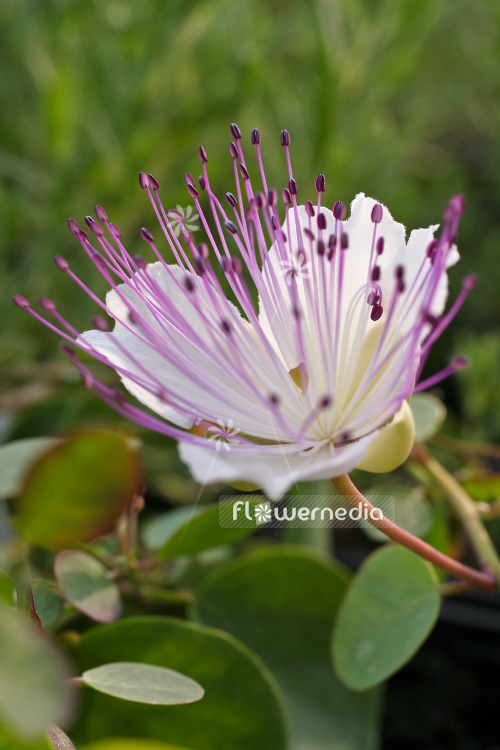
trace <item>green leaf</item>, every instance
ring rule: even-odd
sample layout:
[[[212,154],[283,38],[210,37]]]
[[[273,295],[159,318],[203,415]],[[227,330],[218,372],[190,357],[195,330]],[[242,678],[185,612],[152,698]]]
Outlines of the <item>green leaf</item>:
[[[86,745],[80,750],[189,750],[176,745],[166,744],[159,742],[143,739],[117,738],[111,738]]]
[[[257,525],[252,515],[252,521],[245,524],[244,519],[240,520],[242,525],[235,528],[227,527],[221,527],[219,503],[204,507],[198,511],[184,508],[173,511],[155,519],[146,526],[144,533],[145,544],[152,549],[157,549],[162,557],[169,558],[184,556],[193,556],[206,549],[233,544],[247,537],[256,529]],[[263,500],[257,500],[253,499],[248,501],[253,513],[253,507]]]
[[[47,641],[31,623],[25,622],[13,609],[0,605],[0,718],[9,730],[26,739],[36,738],[43,733],[50,722],[55,721],[64,716],[68,703],[64,672],[59,659],[50,647]]]
[[[126,736],[139,736],[199,750],[286,750],[286,726],[280,695],[273,679],[259,659],[244,646],[227,634],[170,617],[152,616],[122,619],[114,624],[94,628],[84,633],[75,650],[75,657],[83,670],[116,661],[133,661],[173,669],[194,679],[206,690],[202,701],[183,706],[154,706],[125,702],[94,691],[85,691],[82,717],[73,734],[77,745],[116,735],[117,731]]]
[[[5,604],[14,605],[14,594],[15,584],[13,579],[6,573],[0,569],[0,601]]]
[[[100,666],[83,673],[82,678],[85,684],[103,693],[125,700],[154,705],[176,705],[190,703],[200,700],[203,696],[204,690],[197,682],[176,671],[159,666],[140,663],[122,662],[117,662]]]
[[[395,522],[403,529],[421,538],[427,535],[433,524],[432,506],[419,488],[415,489],[400,487],[391,487],[377,486],[367,490],[364,494],[369,497],[372,503],[390,518],[395,502]],[[388,538],[384,533],[362,518],[359,523],[364,532],[373,540],[379,542],[387,542]]]
[[[41,737],[38,739],[25,741],[7,731],[4,727],[0,726],[0,750],[55,750],[47,737]]]
[[[463,488],[474,500],[484,502],[493,502],[500,499],[500,473],[486,472],[482,471],[475,474],[461,483]]]
[[[117,519],[131,501],[139,485],[140,473],[137,452],[126,437],[119,434],[97,429],[85,429],[54,448],[37,462],[28,474],[17,502],[17,527],[28,541],[53,549],[64,549],[89,540],[113,527]]]
[[[439,429],[446,417],[446,408],[440,399],[430,393],[417,393],[412,396],[410,403],[415,422],[415,438],[417,441],[424,442],[430,439]]]
[[[109,579],[107,569],[100,561],[85,552],[75,551],[65,551],[58,554],[54,564],[54,573],[64,596],[74,607],[91,618],[99,622],[110,622],[117,619],[121,612],[121,601],[119,589],[113,581]]]
[[[32,587],[36,611],[44,628],[49,627],[57,621],[62,613],[63,605],[61,598],[56,594],[50,586],[42,582],[35,582]]]
[[[334,634],[333,645],[333,659],[338,676],[349,687],[355,690],[365,690],[385,680],[405,664],[415,653],[432,630],[439,612],[440,600],[437,578],[431,565],[412,552],[402,547],[389,545],[377,551],[369,557],[355,577],[341,606]]]
[[[380,694],[377,690],[361,694],[347,690],[336,678],[330,661],[330,642],[333,623],[348,582],[345,570],[321,553],[302,547],[281,546],[275,549],[266,549],[248,554],[229,564],[202,582],[193,607],[193,614],[201,622],[226,630],[238,638],[260,655],[277,679],[286,699],[292,727],[291,747],[295,750],[329,750],[333,747],[366,750],[377,747],[377,724]]]
[[[37,437],[12,442],[0,447],[0,499],[6,499],[16,496],[21,488],[24,475],[41,455],[55,446],[59,441],[53,438],[45,437]]]
[[[48,729],[48,737],[54,750],[76,750],[75,746],[64,732],[56,725],[52,724]]]

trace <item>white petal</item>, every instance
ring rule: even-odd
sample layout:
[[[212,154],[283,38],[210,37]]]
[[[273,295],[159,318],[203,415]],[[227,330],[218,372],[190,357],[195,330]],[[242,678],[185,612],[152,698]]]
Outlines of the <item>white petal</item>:
[[[187,443],[179,443],[179,452],[182,460],[188,465],[193,476],[200,484],[219,482],[247,481],[263,488],[268,495],[282,495],[295,483],[302,480],[315,480],[331,478],[347,472],[354,468],[362,458],[375,438],[374,434],[338,449],[332,454],[329,447],[325,446],[314,453],[298,454],[280,454],[242,455],[242,453],[217,451]]]

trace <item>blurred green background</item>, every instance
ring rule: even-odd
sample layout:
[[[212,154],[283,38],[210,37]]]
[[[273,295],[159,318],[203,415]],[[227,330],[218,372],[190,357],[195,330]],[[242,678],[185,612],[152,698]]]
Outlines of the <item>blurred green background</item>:
[[[430,364],[442,367],[453,352],[474,350],[474,366],[466,377],[475,385],[491,384],[487,397],[482,391],[471,408],[452,382],[445,393],[453,408],[466,413],[482,438],[500,439],[500,417],[493,417],[485,428],[483,415],[500,413],[500,397],[495,384],[500,363],[498,327],[500,307],[500,149],[500,3],[496,0],[145,0],[2,0],[0,7],[0,316],[0,363],[4,393],[0,409],[17,410],[36,404],[74,384],[66,362],[58,353],[58,339],[12,305],[11,295],[18,292],[33,301],[49,295],[80,330],[89,326],[95,307],[54,265],[51,257],[60,252],[98,293],[105,288],[65,225],[69,215],[81,221],[97,202],[104,205],[132,251],[144,250],[138,231],[142,224],[157,232],[153,212],[136,179],[139,170],[151,171],[158,179],[166,207],[190,204],[183,177],[187,170],[199,174],[198,145],[205,145],[213,186],[222,193],[233,188],[232,166],[228,152],[230,121],[240,124],[251,160],[250,131],[259,126],[269,182],[281,188],[287,180],[284,153],[278,142],[281,128],[291,131],[293,167],[303,201],[313,193],[316,174],[324,171],[327,181],[326,204],[339,198],[348,203],[360,189],[380,200],[410,229],[439,221],[448,197],[461,190],[469,203],[458,235],[462,261],[451,275],[451,291],[456,293],[466,272],[477,271],[479,283],[451,330],[441,340]],[[61,418],[61,403],[56,401],[39,426],[35,418],[10,435],[47,432],[78,419],[95,399],[86,395],[72,402],[73,416]]]

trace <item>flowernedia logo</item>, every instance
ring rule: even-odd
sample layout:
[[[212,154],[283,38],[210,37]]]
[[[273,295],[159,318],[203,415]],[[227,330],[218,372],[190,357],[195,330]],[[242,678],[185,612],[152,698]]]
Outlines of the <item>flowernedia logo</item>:
[[[265,526],[272,528],[285,526],[295,528],[300,527],[321,528],[336,527],[371,526],[370,521],[377,521],[379,526],[386,526],[395,521],[396,509],[394,495],[366,495],[373,507],[368,509],[354,497],[350,501],[342,496],[316,495],[302,495],[288,496],[278,499],[268,498],[262,495],[222,495],[219,502],[219,516],[220,526],[224,528],[237,528]]]
[[[199,230],[199,215],[195,209],[191,206],[184,207],[177,205],[176,209],[170,209],[167,213],[171,225],[175,233],[178,237],[182,234],[183,230],[190,232],[195,232]]]

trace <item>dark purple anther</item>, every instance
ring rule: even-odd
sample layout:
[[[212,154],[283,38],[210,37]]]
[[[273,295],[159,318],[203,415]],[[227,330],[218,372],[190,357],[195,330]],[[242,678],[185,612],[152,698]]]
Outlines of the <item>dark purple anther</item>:
[[[62,353],[71,358],[75,358],[76,356],[75,350],[66,344],[61,344],[59,348],[61,352]]]
[[[424,321],[428,323],[433,327],[435,327],[438,323],[438,318],[432,314],[428,312],[424,312],[422,317]]]
[[[76,221],[72,218],[71,217],[68,221],[68,226],[71,233],[76,236],[80,236],[81,230],[78,225]]]
[[[40,306],[45,312],[50,313],[54,313],[56,310],[56,306],[53,301],[47,298],[43,297],[39,299],[39,304]]]
[[[325,230],[327,226],[327,220],[325,214],[321,213],[319,213],[317,219],[317,224],[319,229],[321,230]]]
[[[253,145],[255,145],[260,144],[261,138],[259,130],[255,127],[252,131],[251,136],[251,141]]]
[[[328,242],[328,246],[330,250],[336,249],[335,248],[337,244],[337,239],[335,235],[331,234],[329,237]]]
[[[464,369],[469,366],[469,361],[467,358],[463,357],[458,357],[453,360],[452,365],[456,368],[454,369],[460,370]]]
[[[344,250],[348,249],[349,245],[349,239],[347,233],[342,233],[341,236],[340,245],[342,250]]]
[[[280,402],[280,399],[278,395],[274,393],[270,393],[272,394],[269,394],[269,401],[273,406],[277,406]]]
[[[271,225],[274,231],[276,231],[278,226],[276,220],[275,216],[271,216],[270,222],[271,220]]]
[[[203,261],[201,258],[197,257],[198,258],[194,258],[193,264],[197,272],[200,276],[203,276],[206,271]]]
[[[151,232],[144,227],[142,227],[140,231],[141,235],[141,236],[146,242],[150,243],[154,242],[154,238]]]
[[[395,275],[396,279],[401,280],[404,278],[404,268],[402,265],[398,265],[395,270]]]
[[[372,306],[379,303],[380,301],[380,296],[374,291],[373,291],[368,295],[367,302],[368,306]]]
[[[451,219],[464,213],[466,207],[466,203],[465,198],[463,194],[457,194],[450,200],[443,214],[445,219]]]
[[[194,178],[191,173],[185,173],[184,179],[187,186],[196,184]]]
[[[232,123],[230,127],[230,130],[232,135],[235,140],[239,140],[243,137],[241,131],[238,126],[234,123]]]
[[[198,251],[200,255],[200,257],[206,260],[209,258],[209,249],[207,244],[202,242],[198,247]]]
[[[239,156],[237,148],[234,142],[231,142],[229,148],[231,157],[236,160]]]
[[[405,283],[403,279],[398,279],[396,285],[396,291],[398,294],[402,294],[404,292],[406,287]]]
[[[192,184],[188,184],[187,187],[188,191],[193,199],[197,199],[199,197],[199,193],[195,186]]]
[[[427,257],[432,258],[434,254],[438,244],[438,241],[434,238],[429,244],[426,251]]]
[[[234,195],[230,192],[226,192],[225,196],[228,203],[228,204],[234,208],[236,208],[238,204],[237,205],[237,200]]]
[[[149,185],[153,190],[158,190],[159,188],[159,184],[158,182],[153,175],[149,173],[148,175]]]
[[[95,213],[98,220],[99,221],[105,223],[108,219],[108,218],[107,214],[104,209],[100,205],[96,205],[95,208]]]
[[[315,240],[315,236],[313,232],[307,227],[305,227],[302,231],[303,231],[303,233],[309,240],[313,241]]]
[[[346,209],[342,201],[338,201],[334,204],[333,209],[333,214],[335,219],[342,221],[344,218],[346,213]]]
[[[144,172],[140,172],[139,175],[139,180],[140,186],[142,189],[146,189],[149,185],[149,180],[147,174]]]
[[[148,264],[147,263],[140,255],[133,255],[133,260],[136,265],[140,270],[144,270],[146,269]]]
[[[262,209],[265,205],[265,197],[262,191],[258,191],[255,197],[258,209]]]
[[[371,278],[373,282],[378,282],[380,278],[381,274],[381,270],[380,266],[377,265],[373,267]]]
[[[376,247],[376,251],[377,255],[381,255],[382,254],[384,250],[384,246],[385,242],[384,237],[380,236],[377,240]]]
[[[301,312],[299,307],[297,306],[293,306],[292,308],[292,312],[296,320],[300,319],[301,315]],[[296,278],[294,274],[292,278]]]
[[[226,319],[222,319],[221,322],[221,327],[224,332],[228,335],[230,334],[232,329],[231,326],[230,322]]]
[[[285,147],[289,146],[290,144],[290,136],[287,130],[282,130],[281,135],[281,145]]]
[[[323,409],[327,408],[331,405],[332,401],[331,397],[329,395],[325,395],[320,399],[318,403],[318,407],[319,409]]]
[[[120,238],[121,236],[121,232],[117,225],[112,222],[109,225],[109,227],[111,232],[115,238]]]
[[[468,274],[464,279],[462,285],[464,290],[469,291],[470,291],[475,287],[477,282],[477,278],[476,274]]]
[[[198,150],[199,157],[203,163],[207,163],[208,161],[208,157],[205,150],[201,145]]]
[[[378,321],[381,317],[383,313],[383,307],[379,304],[374,304],[371,311],[370,316],[371,320],[375,322]]]
[[[95,327],[100,331],[105,332],[109,331],[109,327],[107,321],[101,316],[97,315],[92,318],[92,322]]]
[[[69,265],[67,261],[61,256],[54,256],[54,261],[57,267],[62,271],[66,271],[69,269]]]
[[[249,179],[249,175],[248,171],[243,163],[240,163],[239,166],[239,170],[241,175],[244,180],[248,180]]]
[[[322,240],[318,240],[317,247],[317,251],[319,256],[324,256],[325,252],[325,244]]]
[[[160,387],[157,394],[158,397],[162,402],[167,403],[169,402],[169,396],[168,392],[165,388],[161,387]]]
[[[319,174],[316,179],[315,183],[316,189],[317,191],[323,193],[326,189],[326,180],[324,175],[323,174]]]
[[[277,204],[278,198],[277,192],[275,188],[270,188],[268,191],[267,201],[269,206],[274,208]]]
[[[294,196],[297,195],[298,189],[297,184],[294,178],[291,178],[288,183],[288,187],[290,194]]]
[[[29,309],[30,305],[29,301],[24,297],[20,295],[14,295],[12,299],[13,299],[13,301],[19,308],[24,310]]]
[[[104,236],[104,229],[100,225],[96,223],[92,217],[86,215],[85,220],[87,225],[91,230],[95,236],[99,238]]]
[[[240,259],[235,257],[231,259],[231,263],[232,271],[235,275],[241,275],[242,271],[242,264],[240,260]]]
[[[206,182],[204,176],[199,176],[198,178],[198,182],[201,190],[203,191],[206,190]]]
[[[282,193],[282,197],[284,202],[286,206],[288,206],[292,203],[290,192],[285,188]]]
[[[382,219],[383,211],[381,204],[378,204],[378,203],[373,206],[371,214],[371,221],[376,224],[380,223]]]
[[[304,205],[306,213],[310,218],[314,217],[315,213],[314,207],[311,201],[309,199]]]
[[[237,227],[232,221],[228,220],[224,222],[224,224],[226,228],[231,234],[236,235],[238,231]]]
[[[193,293],[195,290],[195,285],[193,281],[189,276],[185,276],[184,280],[184,284],[186,289],[189,293]]]

